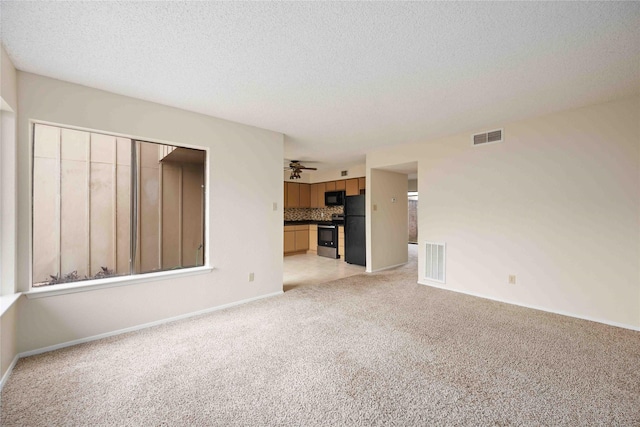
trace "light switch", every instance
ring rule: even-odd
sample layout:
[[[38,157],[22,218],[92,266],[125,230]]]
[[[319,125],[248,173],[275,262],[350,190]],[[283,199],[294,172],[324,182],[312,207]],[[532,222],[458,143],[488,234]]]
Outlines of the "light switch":
[[[273,211],[277,211],[277,202],[273,202]]]
[[[373,211],[377,211],[377,204],[373,204]]]

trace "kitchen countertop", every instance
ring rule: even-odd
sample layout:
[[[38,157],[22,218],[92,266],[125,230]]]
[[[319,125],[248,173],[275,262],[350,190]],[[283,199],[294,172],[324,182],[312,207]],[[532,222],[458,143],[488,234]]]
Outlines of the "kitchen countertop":
[[[330,221],[325,221],[305,220],[301,220],[297,221],[284,221],[284,225],[286,226],[297,225],[330,225],[334,224]]]

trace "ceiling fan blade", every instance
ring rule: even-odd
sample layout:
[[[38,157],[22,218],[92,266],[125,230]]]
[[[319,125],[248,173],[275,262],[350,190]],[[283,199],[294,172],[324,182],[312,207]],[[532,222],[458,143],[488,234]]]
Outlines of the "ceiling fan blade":
[[[297,169],[310,170],[317,170],[317,168],[307,167],[302,166]]]

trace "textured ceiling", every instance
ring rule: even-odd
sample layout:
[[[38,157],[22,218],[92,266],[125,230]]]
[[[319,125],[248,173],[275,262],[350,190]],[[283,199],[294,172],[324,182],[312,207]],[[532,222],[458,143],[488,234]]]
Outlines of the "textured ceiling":
[[[2,40],[18,69],[286,133],[285,155],[289,158],[320,161],[321,168],[364,161],[364,152],[376,147],[421,141],[457,132],[481,130],[513,120],[594,103],[640,92],[640,2],[570,3],[487,3],[434,3],[215,2],[1,2]]]

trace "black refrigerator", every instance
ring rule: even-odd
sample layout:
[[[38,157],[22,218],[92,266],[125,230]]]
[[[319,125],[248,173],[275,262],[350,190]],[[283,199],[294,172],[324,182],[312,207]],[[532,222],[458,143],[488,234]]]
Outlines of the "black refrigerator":
[[[344,203],[345,227],[345,261],[349,263],[364,266],[366,265],[366,235],[365,212],[365,195],[347,196]]]

